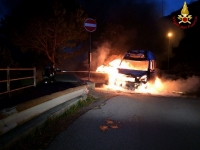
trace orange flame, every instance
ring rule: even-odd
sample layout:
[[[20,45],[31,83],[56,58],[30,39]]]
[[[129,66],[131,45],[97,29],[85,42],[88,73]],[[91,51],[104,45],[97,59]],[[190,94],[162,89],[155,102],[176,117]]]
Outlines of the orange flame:
[[[109,77],[109,81],[108,86],[105,87],[115,90],[122,90],[122,87],[124,91],[125,85],[127,78],[125,75],[121,74],[118,73],[118,70],[119,64],[120,68],[131,69],[135,69],[135,67],[140,68],[145,68],[147,64],[145,63],[141,64],[141,66],[133,66],[129,63],[127,62],[123,62],[121,65],[120,65],[121,59],[116,59],[112,61],[106,66],[104,65],[99,66],[96,70],[96,72],[107,73]],[[137,89],[136,90],[137,92],[156,93],[163,89],[163,85],[161,81],[157,76],[156,79],[154,83],[147,83],[147,85],[142,85]],[[120,86],[117,84],[116,79],[117,78],[119,80]]]

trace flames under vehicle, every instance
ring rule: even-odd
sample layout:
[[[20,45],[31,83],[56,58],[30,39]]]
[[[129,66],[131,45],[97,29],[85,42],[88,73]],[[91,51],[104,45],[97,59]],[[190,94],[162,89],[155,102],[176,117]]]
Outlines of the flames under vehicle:
[[[115,83],[116,85],[120,86],[133,90],[138,88],[139,86],[144,85],[146,86],[146,83],[149,81],[154,79],[155,77],[155,69],[156,67],[155,56],[151,51],[147,50],[129,50],[131,51],[127,51],[121,61],[118,68],[118,75],[116,76]]]

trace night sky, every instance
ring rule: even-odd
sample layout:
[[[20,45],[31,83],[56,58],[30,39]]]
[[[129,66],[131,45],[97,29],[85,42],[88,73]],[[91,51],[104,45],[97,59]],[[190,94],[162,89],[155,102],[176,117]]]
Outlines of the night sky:
[[[171,14],[171,12],[175,11],[182,8],[183,4],[185,0],[149,0],[146,2],[156,2],[157,4],[158,9],[157,7],[157,9],[162,13],[163,11],[163,15],[166,16],[170,14]],[[5,14],[9,13],[10,7],[14,6],[15,4],[18,0],[0,0],[0,18],[2,18]],[[187,5],[188,4],[194,1],[197,1],[195,0],[186,0]],[[140,2],[141,4],[141,1]]]
[[[11,7],[14,6],[15,2],[16,1],[18,0],[12,0],[14,1],[10,0],[0,0],[0,17],[1,19],[4,15],[9,13]]]
[[[160,3],[161,10],[162,8],[162,3],[163,5],[163,15],[165,16],[169,15],[173,12],[177,10],[182,9],[183,3],[186,1],[187,4],[191,4],[190,3],[198,0],[152,0],[150,1],[155,1],[159,3]]]

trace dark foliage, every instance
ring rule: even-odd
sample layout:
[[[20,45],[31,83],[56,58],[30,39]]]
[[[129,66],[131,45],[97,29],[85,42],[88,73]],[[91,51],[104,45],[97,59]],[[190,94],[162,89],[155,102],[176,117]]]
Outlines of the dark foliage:
[[[79,4],[72,0],[67,2],[63,0],[48,0],[43,1],[35,0],[28,1],[24,0],[21,0],[19,4],[13,7],[12,11],[10,15],[5,17],[5,19],[1,21],[1,33],[7,37],[7,40],[11,42],[14,46],[18,48],[23,52],[28,52],[24,56],[27,58],[33,59],[31,62],[26,59],[21,57],[24,61],[20,62],[23,64],[24,62],[31,63],[40,59],[44,56],[50,61],[54,63],[61,58],[65,58],[72,57],[76,53],[78,54],[85,49],[80,48],[78,51],[68,53],[65,49],[66,47],[70,48],[75,47],[79,45],[87,39],[87,33],[83,27],[83,23],[86,18],[84,11],[80,8]],[[30,57],[31,54],[34,57]]]

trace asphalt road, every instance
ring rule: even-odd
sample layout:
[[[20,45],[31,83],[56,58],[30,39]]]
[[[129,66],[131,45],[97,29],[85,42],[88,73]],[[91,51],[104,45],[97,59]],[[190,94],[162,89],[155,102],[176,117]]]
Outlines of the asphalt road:
[[[157,96],[138,94],[118,94],[118,96],[109,99],[105,102],[84,114],[67,128],[67,129],[62,132],[48,145],[47,150],[90,150],[88,149],[97,150],[127,150],[131,149],[140,150],[200,150],[200,100],[191,98],[171,97]]]

